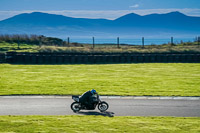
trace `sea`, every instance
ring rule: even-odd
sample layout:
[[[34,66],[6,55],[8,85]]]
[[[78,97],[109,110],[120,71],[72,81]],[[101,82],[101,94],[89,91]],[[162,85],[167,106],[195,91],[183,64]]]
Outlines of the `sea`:
[[[159,39],[149,38],[144,38],[144,45],[158,45],[171,43],[171,38],[162,38],[164,39],[160,38]],[[119,38],[119,44],[123,44],[136,45],[142,45],[143,43],[142,38],[133,39],[127,38]],[[97,44],[116,44],[118,43],[118,39],[116,38],[94,38],[94,43]],[[93,44],[93,38],[70,38],[70,42],[86,44]],[[176,44],[183,42],[194,42],[195,40],[195,38],[173,38],[173,43]],[[67,39],[63,39],[66,41],[67,41]]]

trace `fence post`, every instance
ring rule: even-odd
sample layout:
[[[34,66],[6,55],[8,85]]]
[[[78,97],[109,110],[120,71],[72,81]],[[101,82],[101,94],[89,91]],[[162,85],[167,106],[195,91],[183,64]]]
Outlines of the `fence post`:
[[[40,35],[39,40],[39,46],[40,48],[42,44],[41,40],[42,42],[42,37]]]
[[[142,37],[142,48],[144,48],[144,37]]]
[[[171,37],[171,45],[172,47],[174,43],[173,42],[173,37]]]
[[[119,49],[119,37],[117,37],[117,46]]]
[[[20,49],[20,47],[19,44],[20,46],[19,41],[19,34],[17,37],[17,41],[18,49]]]
[[[95,40],[93,36],[93,50],[95,46]]]
[[[70,43],[70,38],[68,36],[68,41],[67,42],[69,46]]]
[[[198,45],[200,48],[200,36],[197,37]]]

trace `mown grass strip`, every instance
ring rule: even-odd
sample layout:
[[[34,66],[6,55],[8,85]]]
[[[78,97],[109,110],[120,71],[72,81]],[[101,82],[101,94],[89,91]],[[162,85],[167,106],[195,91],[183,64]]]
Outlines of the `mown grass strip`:
[[[54,132],[58,133],[65,132],[81,132],[85,133],[92,132],[100,132],[104,133],[111,132],[139,132],[143,133],[147,132],[177,133],[179,132],[184,133],[195,133],[200,132],[200,128],[199,124],[200,122],[200,118],[194,118],[172,117],[114,117],[92,116],[0,116],[0,132],[14,132],[18,133],[47,132]]]
[[[120,64],[98,65],[20,65],[0,64],[0,95],[25,94],[36,94],[59,95],[68,95],[77,94],[79,95],[88,90],[92,89],[96,89],[100,95],[132,95],[141,96],[145,95],[160,96],[200,96],[200,64],[195,63],[191,64],[176,63],[166,64],[156,63],[150,64]]]

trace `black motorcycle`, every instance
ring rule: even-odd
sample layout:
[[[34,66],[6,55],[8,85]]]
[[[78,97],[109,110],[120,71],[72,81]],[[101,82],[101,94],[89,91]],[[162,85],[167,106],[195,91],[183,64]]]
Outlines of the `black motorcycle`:
[[[106,101],[101,101],[99,97],[99,95],[95,95],[91,97],[91,103],[89,105],[85,104],[81,104],[79,101],[79,96],[72,96],[72,98],[75,102],[74,101],[71,105],[71,109],[75,112],[79,112],[81,110],[95,110],[96,106],[98,106],[98,109],[102,112],[106,111],[109,107],[108,103],[104,102]]]

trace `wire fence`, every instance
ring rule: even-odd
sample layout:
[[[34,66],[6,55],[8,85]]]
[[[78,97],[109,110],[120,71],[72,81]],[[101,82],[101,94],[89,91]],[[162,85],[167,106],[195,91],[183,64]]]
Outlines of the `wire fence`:
[[[192,38],[176,38],[172,37],[163,39],[153,39],[142,37],[141,39],[137,39],[121,38],[120,37],[114,38],[105,39],[92,37],[90,38],[73,38],[67,37],[69,38],[65,39],[68,43],[68,44],[73,43],[90,44],[97,44],[95,45],[102,44],[107,44],[124,45],[124,44],[131,45],[143,45],[141,46],[148,45],[154,45],[171,44],[178,44],[186,42],[198,42],[200,41],[200,37]]]

